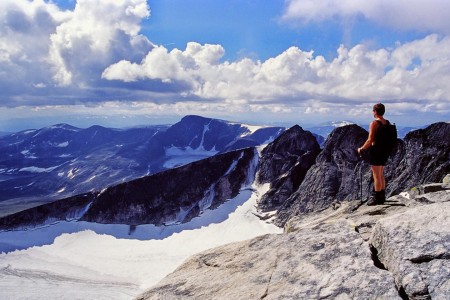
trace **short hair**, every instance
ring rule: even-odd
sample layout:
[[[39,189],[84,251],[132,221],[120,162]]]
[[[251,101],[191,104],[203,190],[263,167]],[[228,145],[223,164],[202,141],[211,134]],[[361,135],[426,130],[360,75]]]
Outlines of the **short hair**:
[[[381,116],[383,116],[385,112],[385,107],[382,103],[378,103],[373,106],[373,110],[376,111],[377,114]]]

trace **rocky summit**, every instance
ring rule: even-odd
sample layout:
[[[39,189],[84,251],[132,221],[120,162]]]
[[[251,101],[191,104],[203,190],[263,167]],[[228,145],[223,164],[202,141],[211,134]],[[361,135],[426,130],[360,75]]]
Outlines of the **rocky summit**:
[[[259,205],[260,211],[276,210],[276,225],[283,226],[290,218],[325,209],[337,201],[349,201],[357,199],[366,199],[373,188],[373,181],[370,166],[359,157],[357,150],[368,137],[368,131],[354,124],[336,128],[328,137],[322,150],[313,158],[314,151],[310,150],[311,155],[297,155],[295,160],[290,157],[282,159],[288,153],[295,153],[305,147],[291,143],[284,143],[284,147],[274,146],[284,140],[289,130],[284,133],[265,149],[271,149],[269,159],[264,160],[264,151],[261,160],[266,164],[260,164],[260,170],[281,170],[285,165],[309,167],[306,172],[272,172],[272,180],[270,180],[270,189],[261,199]],[[398,140],[397,148],[391,156],[385,169],[386,185],[386,192],[388,196],[398,194],[407,189],[422,184],[436,182],[441,182],[445,175],[450,173],[450,123],[434,123],[427,128],[410,132],[403,140]],[[292,182],[296,184],[285,185]]]
[[[140,300],[155,299],[448,299],[450,292],[450,184],[436,184],[418,187],[400,195],[390,197],[386,205],[368,207],[355,200],[338,203],[326,210],[290,219],[286,225],[284,234],[262,236],[246,241],[230,244],[200,253],[192,257],[159,283],[136,298]]]

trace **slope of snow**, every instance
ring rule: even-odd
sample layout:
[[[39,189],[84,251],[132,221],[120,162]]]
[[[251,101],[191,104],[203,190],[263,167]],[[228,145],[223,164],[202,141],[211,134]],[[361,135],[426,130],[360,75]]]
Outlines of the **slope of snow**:
[[[282,229],[261,221],[256,215],[256,200],[269,186],[244,188],[239,195],[214,210],[207,210],[201,215],[188,223],[162,227],[147,225],[132,227],[124,225],[106,225],[83,222],[61,222],[28,231],[18,231],[0,232],[0,251],[8,251],[12,249],[25,249],[0,254],[0,299],[129,299],[156,283],[182,263],[188,257],[203,250],[228,243],[242,240],[268,233],[281,233]]]
[[[32,166],[28,167],[26,167],[19,169],[19,172],[24,172],[37,173],[50,172],[59,167],[60,166],[56,166],[47,168],[43,168]]]
[[[245,128],[247,130],[239,137],[245,137],[250,135],[254,133],[258,130],[264,128],[264,126],[257,126],[245,124],[241,124],[241,127]]]
[[[172,147],[165,149],[165,152],[167,160],[164,162],[163,167],[168,169],[176,167],[190,163],[199,160],[209,157],[213,156],[218,153],[214,148],[208,151],[203,148],[203,144],[200,145],[202,146],[195,149],[189,147],[184,148],[176,147]]]

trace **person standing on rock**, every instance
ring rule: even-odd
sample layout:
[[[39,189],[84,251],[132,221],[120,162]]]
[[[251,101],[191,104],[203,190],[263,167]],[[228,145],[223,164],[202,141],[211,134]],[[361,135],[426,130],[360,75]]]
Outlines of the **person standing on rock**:
[[[385,184],[384,169],[390,154],[381,147],[382,142],[380,142],[380,134],[377,134],[382,126],[389,124],[388,120],[384,119],[385,107],[383,104],[379,103],[373,106],[373,115],[375,120],[370,123],[368,140],[357,150],[360,155],[367,151],[369,152],[369,162],[373,174],[374,182],[374,189],[370,198],[367,203],[367,205],[372,205],[383,204],[386,198],[385,193]]]

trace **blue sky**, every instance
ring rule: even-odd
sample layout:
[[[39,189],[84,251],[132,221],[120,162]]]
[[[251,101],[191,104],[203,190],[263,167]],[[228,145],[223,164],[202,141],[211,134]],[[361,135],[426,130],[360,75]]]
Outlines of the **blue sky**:
[[[0,5],[0,131],[13,131],[62,123],[85,127],[95,124],[116,127],[177,122],[184,115],[191,114],[257,124],[306,125],[344,119],[363,124],[371,122],[371,106],[378,101],[387,105],[387,117],[404,126],[421,125],[450,120],[450,2],[442,0],[399,0],[395,1],[321,0],[228,1],[186,0],[53,0],[1,0]]]

